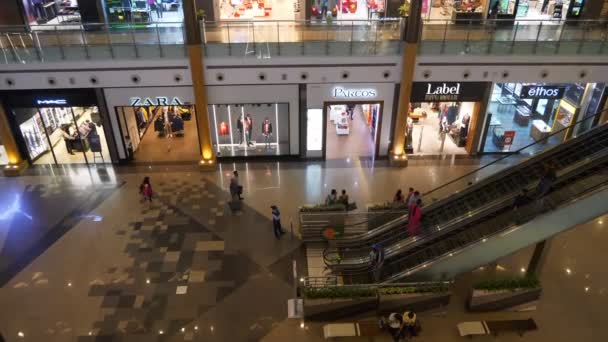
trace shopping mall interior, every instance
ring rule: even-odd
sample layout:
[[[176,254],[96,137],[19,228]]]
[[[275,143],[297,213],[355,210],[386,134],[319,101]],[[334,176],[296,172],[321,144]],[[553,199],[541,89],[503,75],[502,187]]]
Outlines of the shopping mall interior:
[[[129,142],[133,152],[132,158],[136,163],[151,162],[187,162],[198,161],[200,154],[200,150],[196,122],[196,118],[193,106],[142,106],[138,107],[120,107],[116,108],[123,136],[123,141],[129,154]]]
[[[374,158],[376,153],[376,144],[380,119],[381,107],[381,103],[360,104],[351,103],[347,104],[334,104],[326,106],[327,119],[326,136],[326,159],[343,159]]]

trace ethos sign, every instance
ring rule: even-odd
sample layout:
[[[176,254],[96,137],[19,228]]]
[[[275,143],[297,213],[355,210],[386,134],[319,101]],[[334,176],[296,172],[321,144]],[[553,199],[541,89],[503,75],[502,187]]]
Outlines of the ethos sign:
[[[130,97],[130,106],[179,106],[183,105],[183,101],[176,97],[147,97],[143,98],[139,97]]]
[[[377,90],[369,88],[370,89],[348,89],[340,87],[334,87],[332,91],[332,97],[337,98],[373,98],[377,97]]]
[[[565,92],[565,88],[557,86],[546,86],[523,86],[520,93],[520,99],[561,99]]]
[[[471,101],[471,102],[483,100],[485,90],[488,84],[483,82],[414,82],[411,101],[414,102],[431,102],[454,101]]]

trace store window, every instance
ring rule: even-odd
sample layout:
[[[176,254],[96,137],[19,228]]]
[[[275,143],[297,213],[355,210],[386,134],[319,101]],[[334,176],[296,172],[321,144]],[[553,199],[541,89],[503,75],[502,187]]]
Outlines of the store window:
[[[422,17],[431,20],[457,20],[472,19],[479,20],[483,19],[486,0],[466,0],[462,1],[440,0],[422,0]]]
[[[156,23],[172,23],[179,25],[183,20],[183,13],[182,0],[101,0],[105,2],[105,9],[108,22],[113,23],[135,23],[139,24]]]
[[[200,159],[200,146],[194,106],[186,105],[161,106],[155,105],[143,105],[141,106],[122,106],[116,108],[122,134],[123,142],[126,149],[127,159],[145,162],[195,161]]]
[[[300,0],[213,0],[218,3],[218,7],[220,12],[220,20],[233,19],[244,19],[267,20],[292,20],[296,19],[296,14],[301,11]]]
[[[78,23],[81,21],[79,5],[77,0],[66,0],[62,1],[52,0],[22,0],[26,18],[30,25],[47,24],[59,24]]]
[[[580,18],[584,4],[584,0],[563,1],[559,0],[542,0],[538,1],[530,0],[491,0],[488,9],[488,17],[505,18],[529,19],[530,20],[575,19]],[[531,22],[530,24],[537,25],[539,23]],[[528,24],[524,20],[521,24]]]
[[[111,162],[107,144],[107,137],[102,125],[98,107],[93,105],[85,107],[52,107],[18,108],[13,109],[21,135],[30,161],[34,164],[63,164],[96,163]]]
[[[212,127],[212,141],[218,157],[236,156],[289,155],[289,103],[259,103],[257,104],[221,104],[209,105],[210,123]]]
[[[326,131],[326,159],[343,159],[363,157],[374,157],[376,154],[376,144],[378,140],[378,130],[381,113],[381,103],[357,103],[347,102],[343,104],[331,104],[326,106],[327,118],[328,116]]]
[[[549,146],[558,144],[572,136],[586,131],[596,123],[598,118],[593,116],[601,107],[605,101],[605,85],[601,83],[577,84],[556,84],[500,83],[494,84],[486,118],[486,130],[482,147],[482,152],[512,152],[539,141],[531,150],[543,149]],[[574,123],[587,117],[589,119],[580,124]],[[561,130],[561,133],[552,135]]]

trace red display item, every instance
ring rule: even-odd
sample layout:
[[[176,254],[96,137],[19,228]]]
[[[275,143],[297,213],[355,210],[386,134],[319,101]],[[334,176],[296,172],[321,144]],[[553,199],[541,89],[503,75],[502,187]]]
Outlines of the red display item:
[[[358,0],[350,0],[350,3],[349,7],[350,13],[356,13],[358,5]]]
[[[315,17],[319,15],[320,13],[318,7],[315,5],[313,5],[311,10],[312,12],[312,16],[316,16]]]
[[[342,13],[344,14],[348,14],[349,12],[349,8],[350,0],[342,0]]]
[[[228,124],[225,122],[220,122],[218,129],[220,135],[225,136],[223,135],[228,135],[230,130]]]
[[[333,18],[337,17],[338,11],[338,6],[336,5],[331,11],[332,17],[335,17]]]
[[[378,5],[376,1],[374,0],[368,0],[367,4],[369,9],[376,10],[378,7]]]

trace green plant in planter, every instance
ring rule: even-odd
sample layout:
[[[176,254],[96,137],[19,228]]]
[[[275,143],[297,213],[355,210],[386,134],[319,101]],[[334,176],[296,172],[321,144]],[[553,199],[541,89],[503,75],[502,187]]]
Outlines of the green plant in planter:
[[[346,209],[345,205],[343,204],[337,204],[329,205],[321,204],[318,204],[314,205],[305,205],[301,207],[300,208],[300,212],[318,212],[337,211],[345,211]]]
[[[333,23],[333,15],[332,17],[331,13],[328,13],[326,17],[326,24],[328,25],[332,25]]]
[[[526,277],[504,278],[483,280],[473,284],[473,288],[476,290],[499,291],[500,290],[509,290],[513,291],[517,289],[533,289],[541,287],[540,281],[537,277],[533,276]]]
[[[198,9],[196,12],[196,14],[197,20],[201,21],[202,20],[205,18],[205,11],[202,9]]]
[[[389,295],[408,294],[412,294],[416,293],[420,294],[425,293],[443,293],[449,291],[448,285],[442,283],[440,284],[426,284],[419,286],[412,286],[390,287],[382,287],[378,289],[379,295]]]
[[[305,298],[310,299],[356,299],[361,298],[372,297],[376,295],[375,289],[366,287],[335,286],[328,287],[316,288],[308,287],[304,289],[303,293]]]
[[[403,4],[398,8],[399,15],[402,17],[406,17],[409,15],[410,9],[410,2],[407,0],[405,0]]]

